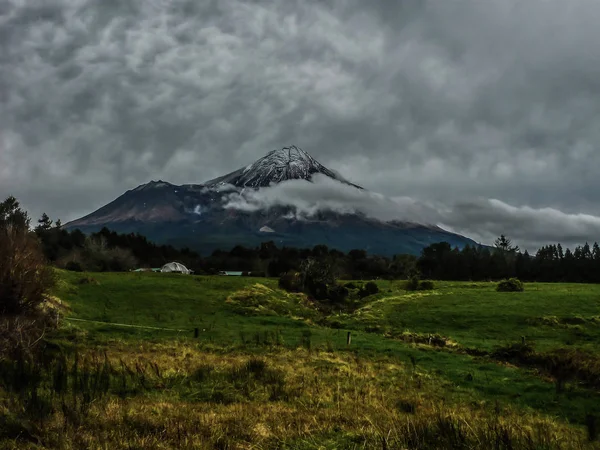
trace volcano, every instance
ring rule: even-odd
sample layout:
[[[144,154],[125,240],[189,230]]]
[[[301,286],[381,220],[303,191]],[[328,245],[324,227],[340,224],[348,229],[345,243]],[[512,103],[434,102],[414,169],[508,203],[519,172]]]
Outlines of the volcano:
[[[362,189],[362,187],[352,184],[336,173],[322,165],[306,152],[295,146],[291,146],[269,152],[266,156],[245,167],[205,183],[207,187],[216,187],[226,185],[231,185],[241,188],[255,188],[266,187],[287,180],[298,179],[310,181],[315,174],[320,174],[340,182]]]
[[[370,253],[388,256],[401,253],[418,254],[425,247],[433,243],[444,241],[460,248],[466,245],[477,245],[474,241],[431,224],[423,224],[400,220],[385,221],[369,216],[357,209],[341,211],[316,204],[309,214],[302,212],[293,204],[286,204],[285,198],[276,198],[268,204],[253,204],[249,207],[239,207],[240,200],[254,199],[274,188],[291,185],[308,188],[318,178],[326,180],[330,186],[361,194],[369,191],[347,180],[335,171],[324,166],[306,152],[295,146],[275,150],[251,164],[220,177],[198,184],[175,185],[161,180],[149,182],[126,192],[115,200],[88,215],[64,225],[68,229],[79,229],[85,233],[97,231],[104,227],[123,233],[140,233],[156,243],[185,247],[207,254],[217,249],[228,250],[237,245],[252,247],[266,241],[272,241],[279,246],[310,247],[320,244],[343,251],[362,248]],[[303,203],[310,204],[308,197]]]

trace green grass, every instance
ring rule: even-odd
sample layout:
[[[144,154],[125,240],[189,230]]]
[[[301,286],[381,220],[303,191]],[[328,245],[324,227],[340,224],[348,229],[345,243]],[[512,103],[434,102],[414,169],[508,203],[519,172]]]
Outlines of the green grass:
[[[490,350],[496,346],[521,340],[522,335],[542,349],[573,346],[599,350],[600,334],[600,285],[570,284],[527,284],[525,293],[496,293],[494,283],[437,283],[434,291],[408,292],[402,289],[403,282],[379,282],[380,293],[369,298],[367,305],[351,314],[342,314],[328,318],[343,328],[366,331],[377,326],[382,332],[410,330],[419,333],[444,335],[464,346]],[[299,301],[297,296],[287,294],[277,289],[277,280],[261,278],[180,276],[176,274],[132,273],[95,273],[90,276],[98,283],[78,284],[85,275],[61,271],[61,281],[56,294],[71,305],[73,317],[88,320],[167,328],[192,330],[197,327],[225,343],[240,336],[230,330],[254,330],[272,326],[299,327],[318,321],[319,313]],[[103,327],[100,331],[107,334],[125,332],[114,327]],[[234,302],[225,302],[231,296]]]
[[[539,349],[549,349],[567,346],[576,346],[600,352],[600,285],[527,283],[525,292],[515,293],[495,292],[496,283],[475,283],[437,282],[435,291],[407,292],[400,289],[402,282],[380,282],[381,293],[377,295],[375,301],[353,314],[338,318],[345,326],[360,329],[375,325],[391,330],[409,330],[424,334],[435,333],[447,336],[464,346],[489,350],[499,345],[519,341],[523,335],[529,341],[534,341]]]
[[[293,330],[307,327],[304,321],[290,318],[297,314],[306,315],[300,309],[308,310],[296,304],[291,297],[276,288],[277,280],[260,278],[183,276],[178,274],[132,273],[104,273],[82,274],[61,272],[61,280],[55,294],[71,306],[70,317],[91,321],[183,330],[183,332],[138,329],[93,323],[75,322],[79,327],[92,331],[94,339],[125,338],[170,338],[174,336],[191,337],[195,328],[199,329],[201,341],[209,341],[225,345],[241,341],[241,337],[268,330],[278,331],[289,339],[296,337],[299,333]],[[233,294],[250,288],[249,297],[253,294],[252,287],[257,284],[264,286],[267,293],[259,296],[259,301],[290,305],[286,315],[279,315],[272,309],[259,316],[254,311],[241,311],[238,302],[226,302],[227,298]],[[92,283],[81,284],[79,280],[92,277]]]
[[[99,343],[112,339],[138,340],[191,339],[194,327],[200,330],[198,342],[230,347],[256,343],[282,344],[289,347],[302,346],[310,333],[310,345],[314,348],[353,352],[362,357],[388,356],[400,359],[410,366],[414,360],[419,370],[439,378],[449,392],[487,401],[499,401],[548,412],[580,423],[589,411],[600,413],[600,397],[574,384],[568,394],[558,397],[551,382],[524,368],[511,367],[486,358],[478,358],[452,351],[409,344],[384,337],[385,332],[398,333],[407,330],[423,334],[439,334],[450,338],[461,346],[490,351],[499,345],[520,341],[523,335],[541,350],[569,346],[599,351],[600,327],[595,318],[600,316],[600,286],[567,284],[527,284],[523,293],[497,293],[493,283],[437,283],[434,291],[404,292],[402,282],[379,282],[380,293],[367,299],[366,305],[352,313],[325,318],[297,297],[278,290],[276,279],[184,276],[174,274],[95,273],[86,275],[61,272],[61,281],[56,294],[70,305],[72,317],[94,321],[186,330],[182,332],[131,328],[74,321],[75,326],[87,330],[90,341]],[[346,347],[346,330],[352,330],[353,338],[350,348]],[[87,275],[93,278],[92,283],[79,284]],[[335,321],[337,330],[322,325]]]

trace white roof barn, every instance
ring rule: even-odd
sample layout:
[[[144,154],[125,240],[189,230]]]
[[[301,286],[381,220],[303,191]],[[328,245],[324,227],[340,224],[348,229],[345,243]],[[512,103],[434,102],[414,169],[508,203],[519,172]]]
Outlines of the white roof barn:
[[[178,273],[189,274],[191,271],[186,267],[182,264],[177,262],[171,262],[166,264],[161,268],[161,272],[165,273],[169,272]]]

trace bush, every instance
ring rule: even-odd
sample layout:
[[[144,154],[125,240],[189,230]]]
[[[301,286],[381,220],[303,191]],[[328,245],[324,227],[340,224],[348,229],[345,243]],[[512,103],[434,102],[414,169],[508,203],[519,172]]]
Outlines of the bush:
[[[282,275],[279,279],[279,288],[283,289],[290,292],[299,292],[302,290],[302,286],[300,273],[291,271]]]
[[[376,283],[372,281],[368,281],[370,282],[367,282],[364,288],[365,292],[367,292],[367,295],[373,295],[378,293],[379,291],[379,289]]]
[[[359,293],[359,297],[362,298],[372,295],[377,294],[379,291],[377,284],[372,281],[368,281],[364,286],[365,287],[361,287]]]
[[[328,297],[328,286],[334,285],[336,281],[331,261],[308,258],[301,263],[301,276],[303,280],[303,287],[306,294],[307,294],[316,300],[326,300]]]
[[[416,276],[411,276],[407,281],[405,285],[405,290],[410,291],[414,291],[418,290],[419,286],[419,278]]]
[[[81,263],[80,263],[76,261],[70,261],[66,263],[65,268],[66,270],[71,271],[78,272],[82,272],[83,270]]]
[[[519,279],[515,278],[509,278],[511,279],[503,280],[498,283],[496,290],[499,292],[519,292],[524,291],[524,285]]]
[[[432,290],[434,289],[434,285],[433,281],[428,280],[424,280],[420,282],[418,286],[418,290]]]
[[[334,286],[329,289],[328,297],[332,302],[337,303],[341,303],[345,302],[349,294],[349,290],[344,286],[338,286]]]
[[[316,300],[320,301],[328,299],[329,293],[328,285],[326,283],[319,281],[308,280],[306,283],[306,293]]]
[[[10,197],[0,204],[0,359],[5,356],[13,357],[19,355],[33,355],[45,333],[45,329],[54,325],[56,321],[51,321],[43,308],[49,290],[54,286],[56,280],[54,270],[47,265],[40,243],[35,235],[28,230],[29,220],[26,212],[22,211],[14,197]]]
[[[9,225],[0,228],[0,315],[18,315],[33,312],[43,302],[48,291],[55,283],[55,274],[51,267],[47,266],[40,244],[36,237],[29,233],[27,229],[21,229],[15,226]]]

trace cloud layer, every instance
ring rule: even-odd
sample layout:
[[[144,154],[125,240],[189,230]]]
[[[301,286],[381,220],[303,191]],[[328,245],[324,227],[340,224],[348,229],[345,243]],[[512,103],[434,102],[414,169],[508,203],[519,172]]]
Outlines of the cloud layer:
[[[197,183],[246,165],[274,149],[295,143],[350,180],[373,191],[404,198],[406,214],[423,214],[421,204],[432,205],[447,226],[486,238],[504,232],[523,245],[554,240],[577,242],[599,239],[600,206],[595,195],[599,191],[600,91],[599,3],[594,0],[567,2],[559,0],[461,0],[347,1],[317,2],[154,0],[7,0],[0,5],[0,196],[15,194],[36,217],[43,211],[67,221],[96,209],[132,187],[159,177],[174,183]]]
[[[525,249],[532,251],[550,242],[571,245],[589,241],[589,236],[600,235],[600,217],[583,214],[568,214],[552,208],[532,208],[527,206],[515,207],[496,199],[475,198],[467,202],[459,202],[449,206],[436,202],[424,202],[408,197],[387,197],[381,194],[357,189],[321,175],[316,175],[311,184],[301,180],[290,180],[265,188],[225,194],[224,207],[246,211],[257,211],[279,206],[295,206],[297,218],[310,218],[320,211],[329,210],[344,214],[359,213],[385,221],[402,220],[435,225],[473,238],[478,242],[489,244],[506,230],[511,230],[511,237]]]

